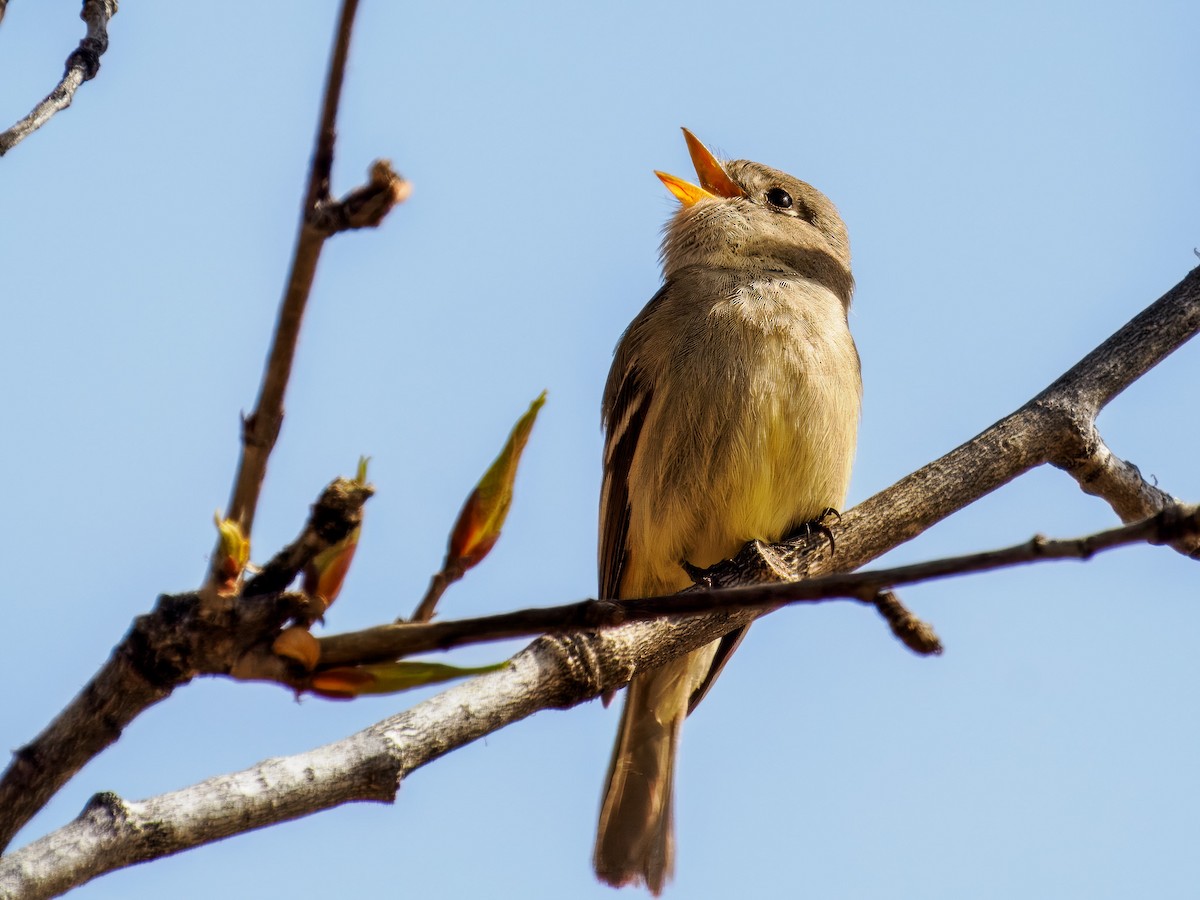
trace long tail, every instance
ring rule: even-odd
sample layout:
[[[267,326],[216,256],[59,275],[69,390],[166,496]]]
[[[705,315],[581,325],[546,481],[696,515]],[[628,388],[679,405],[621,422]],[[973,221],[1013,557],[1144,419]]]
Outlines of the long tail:
[[[709,669],[716,643],[665,664],[659,668],[638,674],[630,683],[601,806],[593,864],[598,878],[616,887],[643,882],[657,896],[672,875],[674,859],[673,813],[673,785],[674,763],[681,725],[687,713],[690,696]]]

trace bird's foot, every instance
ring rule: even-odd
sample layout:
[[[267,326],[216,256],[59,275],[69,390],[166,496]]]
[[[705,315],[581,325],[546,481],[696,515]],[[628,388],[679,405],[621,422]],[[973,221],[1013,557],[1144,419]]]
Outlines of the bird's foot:
[[[823,536],[829,541],[831,554],[836,552],[836,545],[831,523],[836,524],[840,519],[840,512],[827,506],[817,517],[810,521],[801,524],[786,536],[786,540],[794,540],[801,537],[810,538],[815,534],[819,534]]]

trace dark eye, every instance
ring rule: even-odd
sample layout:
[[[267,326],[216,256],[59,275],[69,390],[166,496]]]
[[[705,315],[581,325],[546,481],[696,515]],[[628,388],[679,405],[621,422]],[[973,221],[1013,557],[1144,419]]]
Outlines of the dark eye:
[[[793,204],[792,198],[786,191],[778,187],[767,190],[766,197],[767,202],[776,207],[782,209],[790,209]]]

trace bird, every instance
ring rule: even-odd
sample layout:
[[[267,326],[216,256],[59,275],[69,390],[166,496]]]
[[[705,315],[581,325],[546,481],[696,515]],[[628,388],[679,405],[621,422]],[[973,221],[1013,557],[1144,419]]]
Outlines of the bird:
[[[776,542],[844,506],[855,452],[861,401],[861,365],[847,320],[854,288],[847,229],[833,203],[814,186],[766,165],[746,160],[721,161],[685,127],[684,135],[699,185],[663,172],[655,173],[680,204],[665,227],[660,256],[664,284],[620,336],[601,402],[605,435],[599,521],[599,597],[644,597],[673,594],[693,583],[687,569],[704,569],[735,554],[749,540]],[[613,886],[644,885],[657,897],[674,873],[673,777],[682,721],[705,694],[744,634],[744,628],[658,667],[635,672],[628,687],[600,808],[593,863],[597,878]]]

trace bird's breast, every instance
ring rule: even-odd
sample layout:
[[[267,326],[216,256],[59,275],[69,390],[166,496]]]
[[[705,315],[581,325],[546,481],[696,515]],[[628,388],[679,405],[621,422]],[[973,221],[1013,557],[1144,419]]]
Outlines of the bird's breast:
[[[649,440],[642,441],[636,466],[657,477],[636,480],[653,486],[649,496],[633,498],[631,528],[644,530],[658,550],[662,571],[677,570],[680,559],[705,567],[735,553],[747,539],[778,540],[790,529],[844,503],[856,441],[860,396],[859,362],[840,299],[825,287],[802,279],[766,276],[715,284],[702,309],[692,308],[671,352],[664,357],[673,371],[656,376],[655,402],[646,424]]]

